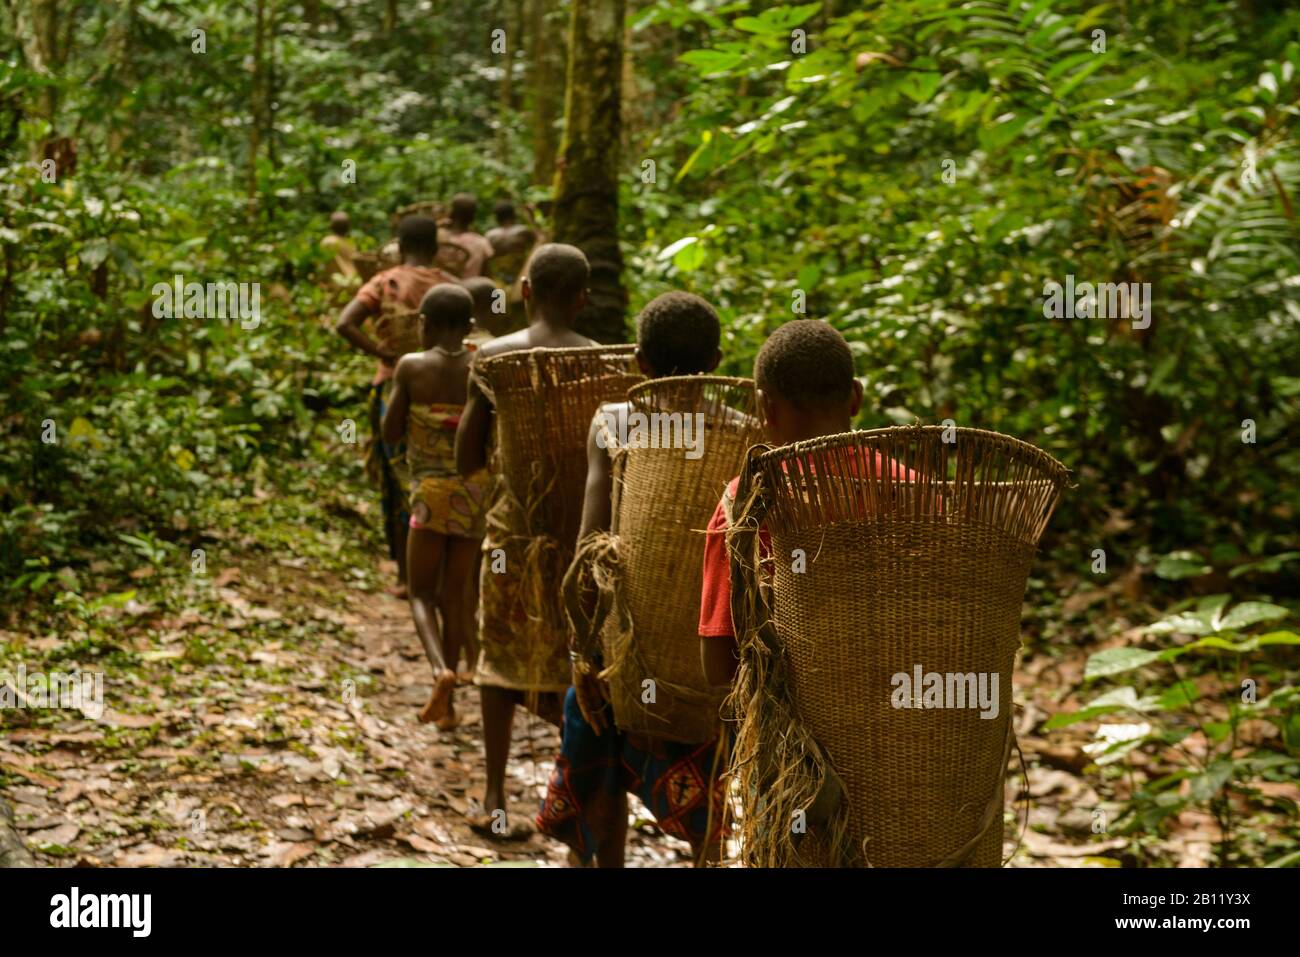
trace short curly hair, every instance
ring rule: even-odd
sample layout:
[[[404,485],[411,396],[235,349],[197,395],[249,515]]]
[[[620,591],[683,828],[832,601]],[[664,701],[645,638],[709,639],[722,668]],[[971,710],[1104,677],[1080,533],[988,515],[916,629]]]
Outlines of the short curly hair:
[[[564,307],[572,305],[586,288],[590,277],[590,267],[586,255],[578,248],[568,244],[548,243],[535,248],[525,270],[536,303]]]
[[[471,325],[473,310],[473,300],[470,292],[461,285],[453,283],[439,283],[431,287],[424,295],[419,309],[424,321],[429,327],[466,328]]]
[[[786,400],[801,409],[814,408],[849,399],[853,389],[854,369],[852,354],[846,341],[838,330],[822,320],[802,319],[787,322],[772,333],[760,350],[755,360],[755,378],[757,387],[766,394]]]
[[[714,366],[721,334],[718,314],[709,303],[697,295],[680,291],[671,291],[657,297],[646,304],[637,317],[637,343],[645,360],[655,375],[661,376],[698,374],[708,371]]]
[[[429,217],[420,215],[409,215],[402,218],[397,228],[397,235],[400,252],[405,256],[413,254],[434,257],[438,251],[438,226],[435,220]]]

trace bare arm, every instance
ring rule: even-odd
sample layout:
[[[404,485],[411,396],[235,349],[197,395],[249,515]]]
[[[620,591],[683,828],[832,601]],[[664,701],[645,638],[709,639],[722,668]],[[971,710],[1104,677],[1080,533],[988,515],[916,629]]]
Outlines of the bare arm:
[[[598,438],[604,413],[599,411],[591,423],[587,444],[587,459],[588,465],[581,524],[578,537],[580,541],[590,533],[608,531],[612,522],[611,511],[612,473],[609,451],[601,447]]]
[[[491,404],[478,387],[472,377],[468,383],[467,397],[455,438],[455,455],[457,470],[463,476],[469,476],[487,465],[487,448],[492,410]]]
[[[388,362],[396,361],[396,355],[383,351],[361,327],[365,319],[372,314],[370,306],[354,298],[342,311],[336,324],[336,331],[346,340],[359,350]]]
[[[737,643],[734,636],[700,636],[701,663],[703,672],[710,685],[717,686],[728,685],[732,683],[739,664]]]
[[[409,399],[408,389],[405,381],[411,367],[400,359],[394,375],[394,387],[381,423],[382,438],[386,443],[395,444],[401,441],[405,433]]]

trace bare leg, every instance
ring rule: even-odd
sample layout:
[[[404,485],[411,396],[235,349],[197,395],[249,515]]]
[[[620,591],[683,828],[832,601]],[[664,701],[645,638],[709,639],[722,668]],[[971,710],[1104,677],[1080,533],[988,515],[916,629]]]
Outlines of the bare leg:
[[[408,537],[408,554],[410,602],[415,628],[433,669],[434,687],[430,698],[419,714],[421,722],[436,721],[441,727],[453,712],[452,700],[455,684],[455,673],[447,664],[447,655],[437,617],[438,592],[447,540],[445,535],[416,528]]]
[[[407,524],[400,515],[394,517],[394,531],[396,546],[398,573],[398,590],[407,588],[408,580],[408,546],[409,530]],[[406,597],[400,593],[398,597]]]
[[[602,868],[624,868],[628,812],[627,795],[621,792],[616,795],[601,794],[593,800],[593,804],[598,803],[599,810],[594,816],[599,818],[598,848],[596,854],[596,865]]]
[[[474,565],[466,579],[464,611],[465,615],[465,642],[463,646],[467,672],[460,677],[465,681],[471,680],[479,658],[479,644],[477,638],[479,603],[479,580],[478,563],[481,552],[481,540],[475,540]],[[451,665],[454,669],[458,666],[452,661]]]
[[[443,649],[444,665],[453,689],[457,680],[456,669],[460,651],[467,638],[466,628],[469,620],[464,604],[468,591],[466,582],[475,578],[478,570],[479,540],[448,536],[446,540],[445,558],[442,579],[438,593],[438,609],[443,625]],[[445,730],[455,726],[459,722],[453,704],[449,708],[444,718],[437,725]]]
[[[459,658],[459,654],[469,637],[468,626],[472,616],[472,609],[466,609],[466,601],[470,591],[468,583],[477,578],[480,540],[449,536],[446,541],[446,557],[443,580],[439,593],[438,606],[444,626],[444,658],[446,666],[454,671]]]
[[[480,696],[484,736],[486,768],[486,784],[484,806],[485,813],[489,815],[506,810],[505,775],[511,740],[513,717],[518,694],[514,690],[484,685],[480,687]]]

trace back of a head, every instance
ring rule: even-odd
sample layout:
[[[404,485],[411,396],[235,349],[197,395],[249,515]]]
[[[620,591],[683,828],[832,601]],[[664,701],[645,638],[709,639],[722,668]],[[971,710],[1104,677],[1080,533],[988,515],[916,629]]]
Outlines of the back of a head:
[[[464,227],[471,225],[475,219],[477,207],[477,200],[473,194],[462,192],[453,196],[450,206],[450,218],[454,224]]]
[[[397,227],[397,233],[399,248],[403,256],[415,255],[432,259],[438,252],[438,226],[436,221],[430,217],[419,215],[411,215],[403,218]]]
[[[772,333],[761,348],[755,360],[755,385],[767,395],[785,400],[800,410],[815,409],[846,401],[853,394],[854,370],[852,354],[844,337],[832,326],[821,320],[804,319],[787,322]]]
[[[440,283],[430,288],[421,301],[420,312],[426,324],[433,328],[468,328],[471,323],[474,305],[470,292],[459,284],[451,283]]]
[[[329,222],[330,229],[335,235],[342,236],[346,236],[350,230],[350,217],[346,212],[340,211],[336,211],[331,214]]]
[[[710,371],[716,366],[720,339],[720,321],[717,313],[709,303],[697,295],[680,291],[672,291],[656,297],[643,308],[637,318],[637,345],[653,376],[691,375]]]
[[[473,300],[475,316],[480,316],[490,312],[494,294],[499,288],[492,279],[481,276],[465,278],[461,284],[470,294]]]
[[[559,243],[548,243],[537,248],[529,259],[526,273],[533,298],[537,304],[545,307],[564,308],[574,306],[586,288],[590,275],[590,267],[586,255],[575,246]]]
[[[516,217],[515,207],[511,201],[507,199],[501,199],[496,202],[494,206],[494,217],[497,223],[501,225],[505,225],[514,221]]]

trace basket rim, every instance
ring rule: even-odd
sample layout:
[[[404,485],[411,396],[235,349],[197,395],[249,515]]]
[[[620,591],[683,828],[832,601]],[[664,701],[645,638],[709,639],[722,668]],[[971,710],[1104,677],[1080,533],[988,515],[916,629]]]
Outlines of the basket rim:
[[[543,346],[514,350],[494,356],[478,359],[477,364],[481,370],[495,364],[521,364],[526,360],[537,358],[542,359],[552,357],[558,358],[570,356],[613,354],[620,356],[627,355],[634,355],[636,348],[635,344],[615,344],[575,347],[547,347]]]
[[[793,458],[818,449],[856,447],[873,447],[875,440],[902,434],[919,437],[944,433],[952,429],[959,436],[977,437],[1022,456],[1048,473],[1047,478],[1065,483],[1072,471],[1049,453],[1021,439],[998,432],[970,427],[931,425],[901,425],[867,430],[857,430],[809,439],[769,449],[756,455],[752,464],[763,466]]]
[[[708,374],[693,374],[689,375],[654,377],[648,377],[643,381],[629,388],[628,393],[628,398],[633,399],[637,393],[648,391],[657,386],[671,385],[678,383],[684,383],[704,385],[742,386],[755,386],[754,380],[749,377],[720,376]]]

